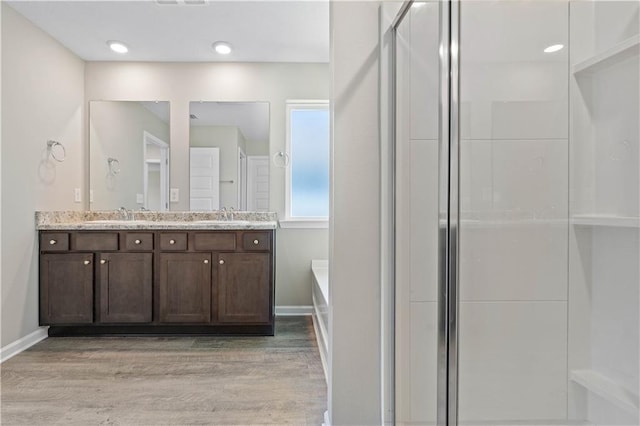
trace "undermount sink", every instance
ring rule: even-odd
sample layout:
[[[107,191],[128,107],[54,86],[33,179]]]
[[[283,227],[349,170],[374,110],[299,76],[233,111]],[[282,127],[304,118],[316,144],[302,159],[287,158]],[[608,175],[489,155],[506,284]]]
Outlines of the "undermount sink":
[[[202,224],[223,225],[247,225],[251,223],[250,221],[240,220],[197,220],[192,223]]]
[[[121,225],[125,224],[129,224],[133,225],[138,224],[147,224],[151,222],[152,221],[144,220],[128,220],[116,219],[112,219],[110,220],[92,220],[85,222],[87,223],[98,224],[117,224]]]

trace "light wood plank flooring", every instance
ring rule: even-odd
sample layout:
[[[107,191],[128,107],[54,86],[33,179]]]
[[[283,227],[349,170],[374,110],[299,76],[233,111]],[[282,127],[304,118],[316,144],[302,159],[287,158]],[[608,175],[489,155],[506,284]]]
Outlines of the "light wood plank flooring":
[[[326,408],[326,386],[310,317],[279,317],[276,322],[276,337],[111,337],[89,338],[49,338],[7,361],[1,365],[1,392],[0,423],[4,425],[232,425],[271,424],[320,425]]]

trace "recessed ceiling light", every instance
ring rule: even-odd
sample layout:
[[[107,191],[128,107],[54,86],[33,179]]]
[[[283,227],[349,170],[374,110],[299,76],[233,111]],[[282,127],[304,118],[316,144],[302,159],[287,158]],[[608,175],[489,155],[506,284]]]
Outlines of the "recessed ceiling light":
[[[128,51],[128,47],[123,43],[119,41],[111,40],[107,41],[107,45],[115,52],[122,54],[127,53]]]
[[[231,45],[228,43],[223,41],[214,42],[212,46],[217,53],[224,55],[230,54],[232,50]]]
[[[543,50],[546,53],[551,53],[556,52],[564,48],[564,45],[560,44],[556,44],[554,45],[549,46]]]

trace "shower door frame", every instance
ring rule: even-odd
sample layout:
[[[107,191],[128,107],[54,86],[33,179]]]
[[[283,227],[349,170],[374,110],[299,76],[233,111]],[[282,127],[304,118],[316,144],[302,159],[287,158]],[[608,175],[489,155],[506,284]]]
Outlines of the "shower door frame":
[[[460,0],[439,0],[439,105],[438,138],[438,271],[437,396],[437,426],[452,426],[458,424],[458,370],[459,348],[459,272],[460,174],[460,100],[459,57],[460,35]],[[392,61],[391,68],[392,108],[391,112],[393,127],[397,121],[397,92],[396,87],[397,65],[397,30],[412,7],[414,0],[405,0],[391,25],[392,37]],[[397,145],[395,127],[393,133],[393,151]],[[394,182],[396,182],[395,161],[391,173]],[[395,193],[392,197],[395,211]]]

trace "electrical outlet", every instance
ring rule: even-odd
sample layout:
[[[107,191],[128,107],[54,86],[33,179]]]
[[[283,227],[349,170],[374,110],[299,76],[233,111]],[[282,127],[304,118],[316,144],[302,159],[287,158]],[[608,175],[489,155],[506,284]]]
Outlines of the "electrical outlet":
[[[90,203],[93,203],[94,201],[94,191],[92,190],[90,190],[89,195],[89,199]]]
[[[144,202],[144,194],[137,193],[136,196],[136,203],[141,204],[145,203]]]
[[[74,191],[74,200],[76,203],[80,203],[82,200],[81,189],[79,188],[75,188]]]
[[[170,188],[170,202],[179,202],[179,189],[177,188]]]

